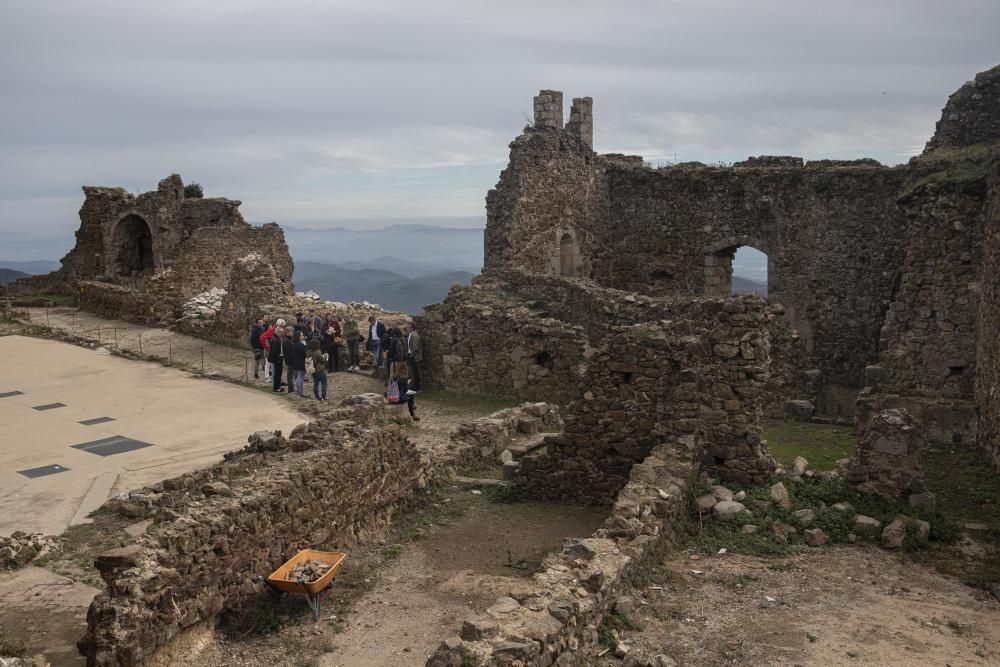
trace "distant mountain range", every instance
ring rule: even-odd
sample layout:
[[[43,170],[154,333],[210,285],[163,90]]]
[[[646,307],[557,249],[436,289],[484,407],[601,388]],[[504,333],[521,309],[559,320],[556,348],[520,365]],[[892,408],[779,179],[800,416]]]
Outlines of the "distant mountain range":
[[[4,260],[0,260],[0,267],[11,270],[21,272],[27,275],[35,275],[47,273],[59,269],[61,265],[58,261],[50,260],[8,261]]]
[[[739,276],[733,274],[732,281],[732,293],[737,294],[756,293],[766,298],[768,294],[767,284]]]
[[[474,274],[467,271],[441,271],[437,266],[386,256],[373,259],[366,263],[356,262],[340,263],[296,262],[293,280],[297,291],[314,291],[326,300],[346,302],[355,301],[367,301],[378,304],[384,308],[415,314],[421,313],[425,305],[441,302],[455,283],[468,284]]]
[[[471,227],[452,228],[421,224],[411,225],[395,224],[390,226],[368,229],[349,229],[340,227],[331,229],[308,229],[284,226],[286,239],[296,263],[308,261],[373,268],[369,263],[388,257],[398,258],[403,263],[412,262],[439,272],[456,271],[479,273],[483,264],[483,229]],[[389,270],[400,272],[398,268]]]
[[[4,268],[0,268],[0,285],[5,285],[21,278],[29,276],[30,274],[20,271]]]

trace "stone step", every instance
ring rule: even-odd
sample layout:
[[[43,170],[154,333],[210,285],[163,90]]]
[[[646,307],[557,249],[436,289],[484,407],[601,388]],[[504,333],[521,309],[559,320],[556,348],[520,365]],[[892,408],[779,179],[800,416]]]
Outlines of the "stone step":
[[[506,448],[516,457],[519,457],[543,446],[545,437],[551,434],[541,433],[537,433],[527,438],[516,440]]]
[[[507,486],[508,482],[500,479],[484,478],[474,478],[456,475],[452,479],[452,481],[460,485],[467,486],[490,487],[500,487]]]

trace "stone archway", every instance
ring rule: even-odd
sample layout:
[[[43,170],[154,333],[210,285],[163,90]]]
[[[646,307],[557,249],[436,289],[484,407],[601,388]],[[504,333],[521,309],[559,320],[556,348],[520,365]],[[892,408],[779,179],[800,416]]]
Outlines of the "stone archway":
[[[155,270],[155,262],[152,233],[148,224],[141,216],[130,214],[118,221],[112,236],[111,266],[115,276],[124,277],[139,277],[150,274]]]
[[[733,259],[738,249],[742,247],[750,247],[767,254],[767,284],[769,296],[775,296],[771,293],[772,275],[772,258],[759,241],[749,237],[740,236],[730,237],[704,248],[704,292],[706,296],[719,297],[729,297],[733,291]]]

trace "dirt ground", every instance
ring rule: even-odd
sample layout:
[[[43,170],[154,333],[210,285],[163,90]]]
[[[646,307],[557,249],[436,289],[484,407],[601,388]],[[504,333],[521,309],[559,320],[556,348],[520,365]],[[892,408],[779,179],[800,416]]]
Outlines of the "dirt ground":
[[[618,623],[620,635],[633,650],[651,655],[666,654],[685,667],[734,665],[925,666],[1000,665],[1000,604],[985,592],[972,589],[901,556],[875,547],[846,545],[807,550],[786,559],[778,560],[728,554],[691,558],[691,552],[675,553],[649,572],[645,582],[634,593],[635,610],[627,617],[632,622]],[[619,660],[594,655],[591,664],[604,665],[621,664]]]
[[[532,587],[531,575],[546,553],[559,549],[563,538],[590,535],[607,517],[604,509],[533,503],[500,504],[489,501],[487,491],[450,488],[415,516],[401,518],[392,539],[352,553],[335,585],[334,594],[319,623],[313,623],[300,604],[294,623],[272,634],[234,641],[220,637],[188,659],[194,664],[216,667],[227,665],[320,665],[324,667],[400,666],[421,665],[447,635],[458,635],[463,619],[487,608],[500,596]]]

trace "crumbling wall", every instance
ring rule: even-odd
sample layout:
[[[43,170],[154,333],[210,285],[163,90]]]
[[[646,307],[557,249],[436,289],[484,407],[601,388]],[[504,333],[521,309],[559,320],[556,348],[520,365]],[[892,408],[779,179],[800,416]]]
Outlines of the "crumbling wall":
[[[534,576],[534,589],[512,597],[499,598],[484,614],[464,620],[459,635],[447,638],[426,663],[430,667],[459,667],[464,664],[541,666],[575,664],[580,651],[597,640],[599,627],[628,585],[629,572],[655,556],[674,540],[677,521],[686,509],[688,489],[696,471],[688,446],[679,440],[668,436],[656,445],[642,462],[632,466],[627,484],[618,493],[611,513],[604,526],[587,539],[566,539],[560,553],[548,556]]]
[[[448,298],[444,303],[426,308],[424,316],[416,318],[424,350],[425,361],[422,367],[422,382],[427,386],[474,393],[515,396],[527,400],[561,403],[573,396],[586,345],[586,336],[580,327],[542,314],[544,305],[520,303],[508,294],[473,287],[460,298]]]
[[[979,447],[994,467],[1000,469],[1000,155],[993,158],[990,176],[990,205],[984,232],[984,269],[981,283],[980,308],[980,336],[978,342],[977,380],[975,394],[980,419],[978,434]]]
[[[956,147],[1000,141],[1000,91],[1000,65],[978,74],[949,97],[932,139],[928,142],[925,150],[930,151],[946,147]]]
[[[603,286],[658,296],[728,296],[732,254],[738,246],[750,245],[769,254],[769,299],[786,307],[790,324],[800,333],[809,356],[808,368],[821,370],[820,411],[850,417],[856,392],[863,386],[863,368],[878,355],[878,334],[902,260],[901,241],[905,220],[894,201],[906,178],[905,169],[884,167],[872,160],[803,162],[801,158],[763,156],[727,168],[689,165],[651,170],[637,157],[598,155],[579,137],[577,124],[562,130],[560,93],[544,90],[536,100],[536,122],[512,143],[510,162],[487,200],[486,270],[520,268],[532,274],[588,278]]]
[[[775,464],[761,440],[764,389],[768,379],[770,358],[770,330],[772,313],[760,297],[750,296],[715,302],[715,320],[706,327],[690,320],[650,323],[614,328],[592,356],[566,417],[564,434],[545,437],[547,447],[522,459],[518,479],[533,496],[589,502],[607,502],[621,489],[633,465],[643,460],[664,439],[682,444],[708,474],[737,485],[764,481]]]
[[[881,333],[880,388],[888,392],[970,399],[972,395],[976,372],[980,279],[983,266],[983,230],[987,204],[986,155],[971,160],[925,157],[915,161],[911,167],[911,181],[898,203],[909,219],[905,232],[904,262],[895,294]]]
[[[343,547],[386,526],[395,510],[423,485],[430,466],[397,427],[381,426],[384,401],[374,395],[370,402],[361,397],[310,424],[297,427],[288,439],[268,433],[254,434],[247,449],[215,467],[160,482],[124,500],[130,514],[144,513],[155,521],[135,544],[99,556],[96,564],[108,587],[94,599],[88,614],[88,632],[79,644],[89,666],[140,665],[184,629],[213,619],[224,608],[239,608],[260,593],[263,585],[252,580],[255,575],[266,575],[303,547]]]
[[[121,318],[153,325],[172,322],[176,310],[185,300],[214,287],[225,287],[237,262],[251,253],[272,266],[274,286],[284,295],[290,295],[293,264],[281,228],[273,223],[257,227],[246,223],[239,211],[240,201],[224,199],[185,199],[182,179],[176,173],[160,181],[157,190],[134,195],[121,188],[84,187],[85,200],[80,210],[80,223],[74,248],[63,258],[61,270],[14,285],[12,295],[48,290],[80,292],[80,307],[111,318]]]

